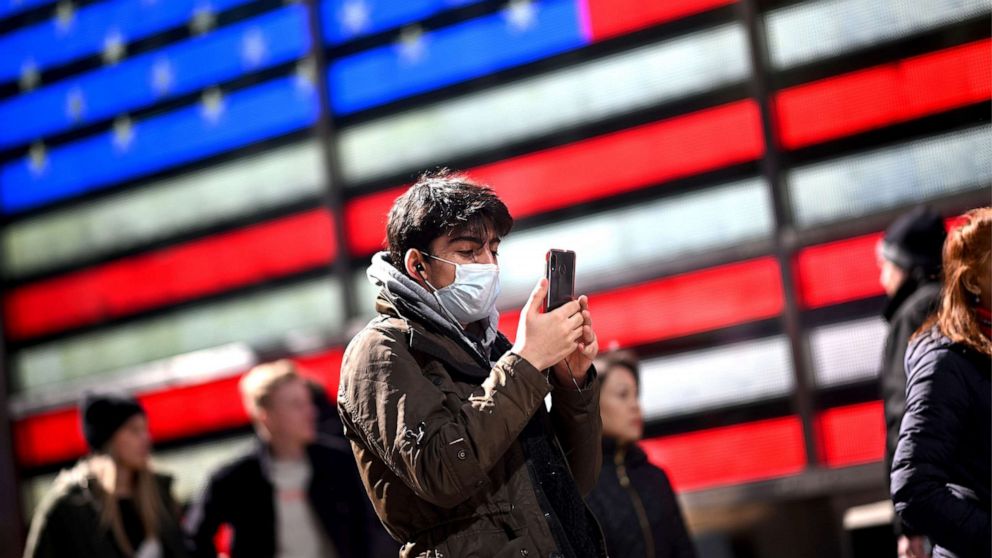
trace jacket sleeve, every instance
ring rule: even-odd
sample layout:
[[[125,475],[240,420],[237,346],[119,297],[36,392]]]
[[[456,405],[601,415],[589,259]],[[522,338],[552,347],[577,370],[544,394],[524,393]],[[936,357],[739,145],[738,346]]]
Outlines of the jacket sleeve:
[[[685,524],[683,514],[676,495],[665,472],[661,470],[661,479],[660,486],[665,526],[664,536],[668,539],[671,551],[669,555],[675,558],[696,558],[696,554],[692,539]]]
[[[945,467],[955,459],[956,446],[967,426],[968,390],[950,358],[928,358],[908,367],[907,405],[902,424],[891,476],[891,487],[895,509],[905,524],[930,537],[936,544],[962,555],[990,555],[990,520],[988,512],[980,508],[975,500],[954,493],[948,486],[949,479]]]
[[[353,340],[344,358],[338,399],[340,412],[346,427],[419,497],[438,506],[448,508],[458,505],[489,484],[488,473],[515,440],[550,390],[546,377],[524,359],[510,352],[498,360],[484,382],[456,411],[443,404],[448,396],[430,380],[410,353],[404,341],[395,330],[366,329]]]
[[[583,496],[588,495],[596,486],[602,464],[602,425],[599,407],[599,380],[594,368],[590,367],[586,381],[580,391],[571,386],[558,386],[556,381],[552,380],[553,389],[551,393],[551,420],[558,440],[561,445],[578,488]]]
[[[187,548],[191,556],[198,558],[216,558],[217,552],[214,542],[214,538],[220,526],[225,520],[223,487],[216,473],[208,481],[207,485],[193,503],[185,519],[184,528]]]

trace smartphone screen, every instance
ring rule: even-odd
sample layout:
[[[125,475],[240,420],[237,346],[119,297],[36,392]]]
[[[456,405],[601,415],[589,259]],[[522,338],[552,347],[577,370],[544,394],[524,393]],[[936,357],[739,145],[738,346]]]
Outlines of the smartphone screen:
[[[545,304],[545,311],[551,311],[574,299],[575,257],[575,252],[567,250],[551,249],[546,256],[546,276],[549,285],[547,297]]]

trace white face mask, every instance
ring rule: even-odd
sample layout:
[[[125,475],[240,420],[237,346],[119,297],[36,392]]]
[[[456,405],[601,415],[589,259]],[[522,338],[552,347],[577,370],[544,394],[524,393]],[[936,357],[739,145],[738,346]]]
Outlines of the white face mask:
[[[440,305],[449,313],[452,318],[461,324],[468,324],[488,317],[494,309],[497,297],[500,293],[499,268],[497,264],[461,264],[424,253],[425,256],[456,266],[455,279],[450,285],[438,290],[429,283]]]

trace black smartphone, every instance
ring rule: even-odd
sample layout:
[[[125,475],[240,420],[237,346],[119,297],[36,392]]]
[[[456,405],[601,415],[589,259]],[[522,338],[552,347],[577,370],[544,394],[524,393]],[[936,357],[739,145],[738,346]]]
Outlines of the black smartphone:
[[[576,255],[574,251],[555,249],[550,249],[546,255],[546,277],[548,281],[548,290],[545,305],[545,311],[551,311],[570,301],[575,298],[574,289]]]

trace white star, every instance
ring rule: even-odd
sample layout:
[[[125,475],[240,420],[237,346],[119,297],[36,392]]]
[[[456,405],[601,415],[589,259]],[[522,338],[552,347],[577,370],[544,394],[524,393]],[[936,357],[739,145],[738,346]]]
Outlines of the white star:
[[[135,137],[134,126],[130,118],[126,116],[116,118],[113,125],[113,144],[117,151],[122,154],[127,152],[132,145]]]
[[[85,111],[86,105],[84,94],[82,90],[79,86],[73,86],[70,90],[66,97],[66,106],[65,104],[66,115],[75,122],[78,122],[82,117]]]
[[[260,65],[264,60],[267,55],[268,49],[266,39],[261,29],[257,27],[253,27],[242,36],[241,49],[241,54],[242,62],[250,68],[254,68]]]
[[[189,25],[192,32],[197,35],[201,35],[207,32],[215,26],[216,22],[216,16],[213,9],[208,2],[196,7]]]
[[[366,29],[370,22],[370,9],[364,0],[347,0],[340,10],[338,16],[339,21],[342,29],[346,35],[357,35]]]
[[[533,27],[536,23],[537,9],[531,0],[511,0],[503,11],[503,15],[511,29],[518,32],[525,31]]]
[[[107,64],[115,64],[125,56],[126,52],[126,46],[124,37],[118,29],[114,28],[108,32],[104,40],[104,49],[102,55],[103,60]]]
[[[422,61],[426,53],[425,39],[423,30],[418,26],[403,28],[400,35],[399,42],[397,46],[401,60],[411,64],[416,64]]]
[[[60,34],[66,34],[71,30],[75,22],[75,7],[72,2],[60,2],[56,8],[55,16],[56,28]]]
[[[159,96],[167,94],[171,89],[174,82],[174,69],[169,59],[164,57],[159,57],[152,66],[151,84],[154,91]]]
[[[316,63],[313,59],[308,57],[302,60],[297,64],[295,74],[295,84],[298,89],[305,90],[312,89],[316,83]]]
[[[203,93],[201,101],[201,116],[211,124],[215,124],[219,121],[226,109],[223,93],[217,88],[213,88]]]
[[[29,151],[28,158],[28,165],[31,172],[34,177],[38,177],[44,174],[48,167],[48,161],[47,150],[44,144],[40,142],[32,145]]]
[[[23,61],[21,67],[21,71],[19,79],[19,84],[22,91],[30,91],[37,87],[40,82],[40,72],[33,58],[28,58]]]

